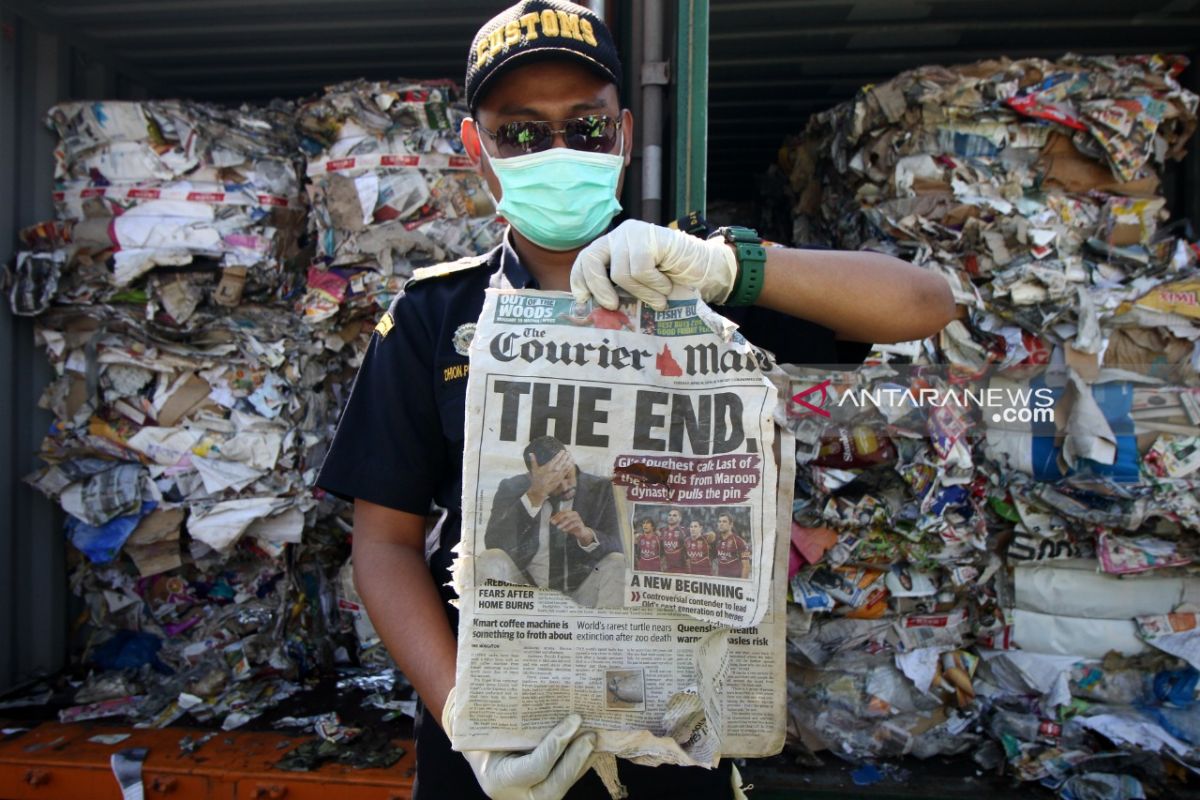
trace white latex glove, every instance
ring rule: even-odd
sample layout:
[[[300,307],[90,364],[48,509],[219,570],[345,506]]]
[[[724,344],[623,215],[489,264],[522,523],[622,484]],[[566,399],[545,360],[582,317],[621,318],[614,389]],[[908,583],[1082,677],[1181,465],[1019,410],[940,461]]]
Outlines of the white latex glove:
[[[583,720],[577,715],[571,714],[550,731],[539,745],[528,753],[496,751],[464,750],[462,754],[470,765],[483,791],[493,800],[560,800],[585,772],[595,744],[595,733],[576,734]],[[455,694],[453,687],[443,707],[442,723],[447,735],[451,735],[450,723],[453,717]]]
[[[609,233],[596,239],[578,253],[570,277],[571,289],[576,301],[582,303],[593,297],[604,308],[616,309],[619,301],[612,284],[619,286],[657,310],[665,310],[667,296],[674,285],[696,287],[706,302],[724,302],[732,290],[737,276],[737,264],[734,250],[721,239],[703,240],[682,232],[636,220],[627,220]]]

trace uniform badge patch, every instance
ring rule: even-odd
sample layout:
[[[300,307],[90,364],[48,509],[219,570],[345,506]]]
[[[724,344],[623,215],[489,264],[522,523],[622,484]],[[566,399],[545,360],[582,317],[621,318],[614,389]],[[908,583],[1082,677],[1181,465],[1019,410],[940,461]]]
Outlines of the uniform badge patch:
[[[469,355],[469,347],[476,331],[476,323],[464,323],[457,328],[452,339],[452,344],[455,352],[464,357]]]
[[[374,329],[375,332],[379,334],[381,338],[385,338],[394,326],[394,320],[390,312],[385,312],[381,317]]]

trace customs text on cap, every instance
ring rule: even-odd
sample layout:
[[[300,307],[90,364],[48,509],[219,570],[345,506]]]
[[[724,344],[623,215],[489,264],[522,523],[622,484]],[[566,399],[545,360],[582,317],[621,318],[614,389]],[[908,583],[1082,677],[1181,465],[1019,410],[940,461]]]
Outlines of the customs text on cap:
[[[466,100],[473,114],[489,84],[506,69],[542,58],[574,59],[616,84],[621,82],[621,64],[610,32],[601,19],[586,7],[561,0],[525,0],[508,8],[484,24],[474,37],[468,57],[465,84]]]

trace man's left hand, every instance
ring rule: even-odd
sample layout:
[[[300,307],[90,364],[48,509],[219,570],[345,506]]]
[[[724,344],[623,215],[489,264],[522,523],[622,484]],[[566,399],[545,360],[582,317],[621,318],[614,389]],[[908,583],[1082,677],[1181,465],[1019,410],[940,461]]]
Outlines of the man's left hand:
[[[559,511],[551,516],[550,523],[577,539],[579,543],[584,546],[589,545],[596,540],[594,532],[583,521],[577,511],[571,510],[567,511]]]
[[[576,301],[582,303],[593,297],[602,307],[615,310],[618,306],[618,297],[612,285],[619,286],[658,311],[667,308],[667,296],[676,285],[698,288],[703,301],[720,303],[725,301],[732,290],[737,276],[737,262],[733,249],[721,239],[703,240],[682,232],[636,220],[627,220],[609,233],[596,239],[577,255],[570,277],[571,289]]]

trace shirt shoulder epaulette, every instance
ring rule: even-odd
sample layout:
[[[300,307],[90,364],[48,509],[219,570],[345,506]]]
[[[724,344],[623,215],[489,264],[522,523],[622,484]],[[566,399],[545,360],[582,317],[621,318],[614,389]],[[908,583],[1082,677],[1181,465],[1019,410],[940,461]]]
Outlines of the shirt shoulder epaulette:
[[[415,269],[412,276],[405,285],[406,288],[423,281],[479,268],[488,264],[491,257],[490,252],[480,255],[465,257],[451,262]]]

